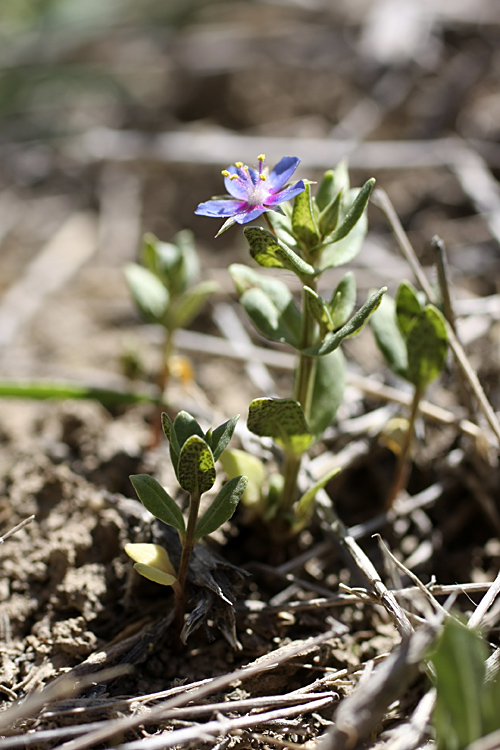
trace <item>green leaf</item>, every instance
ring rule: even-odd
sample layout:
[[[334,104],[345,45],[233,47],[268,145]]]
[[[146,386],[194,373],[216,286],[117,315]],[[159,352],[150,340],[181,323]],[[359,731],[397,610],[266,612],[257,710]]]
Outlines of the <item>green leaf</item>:
[[[309,278],[314,278],[317,274],[317,270],[305,261],[283,242],[270,232],[259,227],[245,227],[244,234],[249,244],[251,256],[260,266],[270,268],[284,268],[293,272],[304,281]]]
[[[339,241],[348,235],[361,218],[365,210],[375,183],[375,179],[371,177],[359,191],[347,212],[343,220],[331,235],[329,239],[334,243]]]
[[[326,486],[331,479],[339,473],[341,469],[336,467],[325,474],[308,490],[303,494],[298,503],[295,510],[295,514],[301,528],[304,527],[312,514],[314,507],[314,503],[317,493]]]
[[[185,523],[181,511],[175,502],[161,485],[152,476],[141,474],[130,476],[130,480],[141,502],[144,506],[151,514],[164,523],[177,529],[181,535],[185,535]]]
[[[320,212],[324,211],[334,200],[336,197],[338,192],[336,190],[334,170],[329,170],[325,172],[319,186],[315,198],[316,204]]]
[[[243,476],[239,476],[229,480],[222,488],[211,505],[198,521],[195,528],[194,539],[198,539],[214,532],[230,519],[234,513],[239,501],[242,496],[247,485],[247,477]]]
[[[323,249],[319,265],[322,272],[331,267],[337,267],[352,261],[359,253],[362,247],[367,232],[368,224],[366,215],[363,215],[348,236],[338,242],[334,243],[326,244]]]
[[[306,248],[311,249],[317,245],[320,239],[318,229],[314,215],[311,193],[311,187],[310,183],[306,183],[305,190],[296,196],[294,200],[292,216],[292,230],[294,234],[303,244]]]
[[[187,289],[197,282],[200,275],[200,262],[198,253],[195,245],[193,232],[189,230],[185,229],[177,233],[174,238],[174,242],[180,253],[182,260],[182,273],[183,289]]]
[[[320,437],[325,430],[331,425],[339,407],[343,400],[345,385],[345,368],[344,357],[340,348],[325,356],[318,358],[316,365],[310,411],[308,423],[311,431],[316,438]]]
[[[217,461],[229,443],[233,435],[237,423],[239,419],[239,415],[236,415],[216,428],[210,435],[210,441],[205,437],[212,450],[214,461]]]
[[[396,322],[395,301],[392,297],[386,295],[383,299],[379,307],[370,320],[370,326],[373,332],[377,345],[384,357],[388,365],[393,372],[403,377],[407,377],[408,358],[406,344],[402,334]]]
[[[262,461],[255,456],[239,449],[228,449],[223,452],[220,458],[221,463],[228,477],[233,478],[244,474],[248,479],[248,483],[242,497],[242,502],[249,506],[257,504],[261,499],[265,482],[267,477],[266,469]]]
[[[344,158],[338,164],[334,171],[334,195],[335,195],[342,191],[345,194],[349,193],[350,189],[350,181],[348,167],[348,161]]]
[[[24,398],[40,400],[53,399],[59,399],[96,400],[108,407],[117,406],[128,404],[147,403],[153,404],[158,402],[158,398],[146,393],[136,393],[93,387],[76,383],[69,383],[49,381],[21,381],[17,380],[0,380],[0,398]]]
[[[203,430],[195,418],[187,412],[182,409],[177,415],[173,423],[172,428],[175,435],[180,452],[184,444],[191,436],[196,435],[202,438],[204,438]]]
[[[174,330],[186,327],[191,323],[199,312],[206,301],[209,295],[217,291],[218,286],[215,282],[209,281],[204,281],[192,287],[181,295],[173,300],[166,317],[166,323],[169,330]]]
[[[134,263],[128,263],[124,269],[124,274],[132,296],[141,314],[147,322],[161,323],[169,305],[170,299],[169,293],[158,277],[146,268]]]
[[[347,272],[336,287],[329,304],[333,325],[333,330],[336,330],[345,324],[353,312],[356,300],[356,283],[354,274],[351,272]]]
[[[270,437],[284,447],[285,451],[300,456],[311,444],[313,437],[308,427],[302,408],[298,402],[292,399],[259,398],[250,403],[247,425],[250,431],[262,437]]]
[[[142,258],[144,265],[158,277],[173,296],[181,294],[198,279],[200,270],[199,258],[193,240],[193,233],[188,230],[183,230],[175,235],[173,244],[162,242],[152,234],[148,233],[143,237]]]
[[[170,417],[166,412],[161,412],[161,422],[163,431],[165,435],[169,442],[175,441],[176,445],[175,446],[177,453],[180,449],[180,446],[178,445],[177,440],[175,433],[173,429],[173,423]]]
[[[486,646],[482,638],[476,633],[459,624],[455,619],[448,618],[431,660],[435,670],[437,695],[433,718],[437,739],[438,750],[461,750],[484,735],[483,710]],[[497,726],[500,715],[497,704],[496,708]]]
[[[175,244],[162,242],[150,234],[143,250],[143,255],[144,261],[148,264],[152,271],[162,282],[173,296],[183,291],[185,287],[185,279],[182,270],[183,259],[180,250]]]
[[[412,285],[407,282],[403,281],[398,288],[395,301],[396,305],[395,309],[396,315],[396,319],[399,329],[405,338],[409,328],[414,318],[422,311],[422,307],[418,298],[416,289]]]
[[[347,236],[337,241],[332,241],[333,234],[326,238],[326,243],[323,248],[319,265],[322,272],[328,268],[340,266],[353,260],[359,253],[363,244],[366,234],[368,225],[366,213],[362,213],[358,220],[350,230]],[[348,195],[348,201],[356,201],[352,196],[359,196],[359,191],[353,188]],[[334,234],[339,231],[343,223],[336,229]],[[348,215],[352,209],[352,204],[348,210]]]
[[[324,329],[331,330],[333,329],[333,322],[331,316],[329,307],[323,298],[318,295],[315,291],[305,285],[303,289],[305,296],[305,302],[310,312],[315,319]]]
[[[408,358],[407,378],[419,389],[425,389],[441,372],[445,364],[447,351],[447,335],[446,326],[442,315],[433,305],[427,305],[418,316],[414,318],[409,327],[406,339]]]
[[[241,296],[241,303],[247,314],[259,332],[272,340],[286,342],[297,348],[299,345],[302,333],[302,316],[295,303],[291,292],[287,285],[275,278],[263,276],[254,270],[239,264],[234,264],[228,267],[238,292]]]
[[[360,332],[369,318],[379,305],[382,298],[387,288],[383,287],[378,292],[374,293],[349,321],[337,331],[328,333],[321,344],[305,350],[304,353],[313,356],[323,356],[332,352],[338,347],[345,338],[355,335]]]
[[[335,231],[338,225],[342,203],[342,192],[339,192],[332,202],[322,211],[319,217],[318,222],[319,229],[322,237],[326,237]]]
[[[295,348],[299,348],[301,335],[301,314],[294,302],[291,292],[287,301],[285,296],[271,298],[264,290],[255,288],[244,293],[240,300],[243,308],[259,332],[263,335],[272,340],[288,343]]]
[[[183,445],[179,456],[178,467],[178,480],[181,487],[192,495],[198,496],[211,489],[215,481],[216,474],[212,452],[204,439],[197,435],[193,435],[187,439]]]

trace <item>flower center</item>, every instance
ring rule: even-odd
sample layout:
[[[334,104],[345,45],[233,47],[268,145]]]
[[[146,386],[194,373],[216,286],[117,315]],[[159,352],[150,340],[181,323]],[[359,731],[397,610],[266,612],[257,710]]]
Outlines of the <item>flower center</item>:
[[[235,166],[238,171],[232,174],[227,170],[222,171],[223,176],[229,177],[231,181],[236,181],[246,190],[246,201],[250,206],[263,205],[269,196],[269,190],[266,186],[267,175],[268,171],[265,167],[265,155],[262,154],[257,157],[259,162],[257,170],[251,169],[242,162],[235,162]]]

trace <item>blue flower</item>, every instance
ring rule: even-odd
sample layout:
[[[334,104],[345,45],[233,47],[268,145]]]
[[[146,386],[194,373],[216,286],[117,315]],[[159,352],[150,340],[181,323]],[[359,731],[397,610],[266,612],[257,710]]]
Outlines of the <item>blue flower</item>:
[[[285,185],[295,171],[301,159],[295,157],[283,157],[269,174],[265,164],[265,156],[261,154],[258,158],[259,165],[257,169],[246,166],[242,162],[238,162],[222,172],[226,189],[229,195],[207,201],[199,204],[195,213],[203,216],[227,218],[216,237],[235,223],[243,224],[251,221],[267,211],[271,210],[283,213],[280,204],[293,198],[305,189],[305,183],[301,180],[290,186]]]

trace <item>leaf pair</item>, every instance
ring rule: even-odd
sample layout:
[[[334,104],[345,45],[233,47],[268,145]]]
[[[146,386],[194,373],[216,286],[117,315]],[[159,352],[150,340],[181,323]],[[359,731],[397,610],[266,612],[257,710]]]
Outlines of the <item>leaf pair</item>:
[[[320,271],[349,262],[358,254],[367,229],[366,219],[364,215],[375,180],[368,180],[360,190],[350,190],[347,166],[343,163],[334,171],[326,172],[320,184],[316,198],[312,196],[310,183],[306,184],[305,190],[295,197],[291,220],[291,233],[307,258],[317,258]]]
[[[339,283],[328,302],[315,291],[305,285],[304,290],[306,303],[312,316],[318,323],[320,327],[320,331],[323,336],[328,332],[335,331],[342,327],[348,320],[351,315],[355,305],[356,299],[356,284],[354,274],[348,271]]]
[[[377,343],[389,366],[394,372],[410,382],[422,392],[438,376],[444,367],[447,351],[447,334],[445,321],[437,308],[432,305],[423,306],[414,287],[406,282],[402,282],[398,289],[395,300],[386,296],[379,309],[371,319],[370,323]]]
[[[177,234],[174,243],[163,243],[152,235],[146,235],[143,243],[142,254],[143,266],[132,262],[126,265],[124,272],[132,296],[141,314],[146,321],[162,325],[171,331],[188,325],[198,313],[209,294],[216,290],[216,286],[213,282],[207,281],[195,284],[199,274],[199,262],[190,232],[184,231]]]
[[[162,423],[164,431],[170,443],[170,455],[177,478],[181,487],[193,496],[198,497],[212,488],[216,477],[215,462],[229,443],[238,419],[238,415],[224,423],[213,431],[209,429],[205,435],[199,424],[189,413],[181,411],[173,423],[166,413],[162,413]],[[155,478],[147,475],[132,475],[130,479],[142,503],[156,518],[178,530],[182,542],[186,535],[186,525],[181,511],[173,499]],[[197,521],[194,534],[196,540],[216,530],[232,516],[247,483],[246,477],[239,476],[225,484],[205,513]]]

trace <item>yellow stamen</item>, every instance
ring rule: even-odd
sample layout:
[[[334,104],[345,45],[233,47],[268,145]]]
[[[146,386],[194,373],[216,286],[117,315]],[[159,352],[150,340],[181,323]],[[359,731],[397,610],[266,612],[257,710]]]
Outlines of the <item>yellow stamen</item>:
[[[260,174],[259,177],[261,181],[265,181],[267,178],[268,177],[264,174]]]
[[[246,165],[244,165],[243,168],[244,171],[248,173],[249,171],[249,167]]]
[[[222,170],[221,174],[225,177],[226,177],[230,176],[230,172],[227,170]]]
[[[240,179],[239,178],[237,174],[233,174],[230,176],[230,180],[232,181],[236,179]]]
[[[235,162],[235,166],[238,168],[244,167],[243,166],[243,162],[239,161],[241,162]]]
[[[261,154],[257,157],[258,161],[264,162],[266,157],[265,156],[264,154]]]

